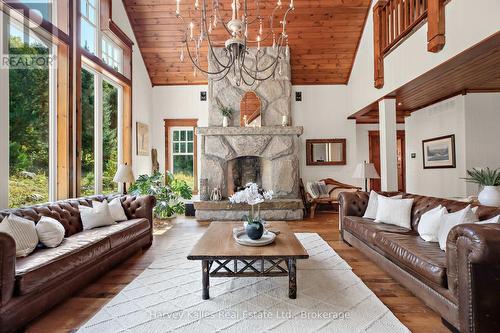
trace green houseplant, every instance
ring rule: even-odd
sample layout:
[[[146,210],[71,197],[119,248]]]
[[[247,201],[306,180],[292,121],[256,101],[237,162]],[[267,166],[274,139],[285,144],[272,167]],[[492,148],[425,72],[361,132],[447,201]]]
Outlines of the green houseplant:
[[[187,200],[192,198],[192,190],[184,180],[176,179],[174,175],[168,171],[164,176],[161,172],[156,172],[152,175],[141,175],[131,187],[129,192],[134,195],[154,195],[157,201],[154,211],[155,217],[162,219],[171,218],[176,216],[176,214],[184,214],[185,210],[183,199]]]
[[[228,127],[229,119],[231,119],[232,115],[234,111],[232,108],[221,105],[219,105],[219,111],[221,114],[223,118],[223,127]]]
[[[477,184],[482,187],[482,189],[479,194],[478,197],[479,202],[484,205],[500,207],[500,169],[491,169],[489,167],[482,169],[478,169],[474,168],[470,170],[467,170],[467,177],[464,179],[468,182]]]

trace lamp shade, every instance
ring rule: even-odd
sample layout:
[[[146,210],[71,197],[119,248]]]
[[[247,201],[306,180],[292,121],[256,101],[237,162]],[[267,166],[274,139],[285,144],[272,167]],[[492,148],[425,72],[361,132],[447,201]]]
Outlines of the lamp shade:
[[[122,164],[120,165],[119,165],[118,169],[114,177],[113,181],[117,183],[132,183],[136,180],[133,174],[132,167],[126,164]]]
[[[377,172],[373,163],[369,163],[363,162],[365,163],[359,163],[356,167],[355,171],[353,175],[353,178],[364,179],[376,179],[380,178],[379,174]]]

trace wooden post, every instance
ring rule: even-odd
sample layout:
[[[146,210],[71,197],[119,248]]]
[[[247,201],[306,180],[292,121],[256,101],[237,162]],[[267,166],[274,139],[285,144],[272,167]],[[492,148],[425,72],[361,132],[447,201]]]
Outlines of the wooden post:
[[[386,0],[380,0],[374,7],[373,11],[374,45],[374,86],[379,89],[383,87],[384,83],[384,63],[383,50],[385,46],[384,39],[384,30],[385,32],[384,26],[386,23],[382,18],[383,13],[383,9],[387,2]]]
[[[445,43],[445,13],[444,0],[428,0],[428,28],[427,39],[428,43],[427,47],[429,52],[439,52],[444,47]]]

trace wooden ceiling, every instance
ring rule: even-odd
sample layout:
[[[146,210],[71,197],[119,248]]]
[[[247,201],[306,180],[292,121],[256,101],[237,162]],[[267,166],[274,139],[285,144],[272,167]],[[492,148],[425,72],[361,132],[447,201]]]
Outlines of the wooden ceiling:
[[[465,94],[469,92],[500,92],[500,32],[493,35],[404,85],[386,96],[397,99],[398,121],[401,121],[401,117],[408,116],[412,112],[459,94]],[[378,123],[378,103],[374,102],[349,117],[349,119],[356,119],[357,123]]]
[[[371,0],[294,0],[296,10],[289,15],[287,26],[291,54],[292,84],[347,84],[363,28],[369,9]],[[199,74],[195,77],[187,53],[183,64],[179,60],[184,28],[180,20],[175,17],[176,0],[123,0],[153,85],[207,84],[207,79]],[[181,12],[189,21],[190,13],[194,13],[194,0],[181,0]],[[277,1],[261,0],[261,12],[269,16]],[[226,21],[230,14],[230,0],[220,0],[222,14]],[[228,38],[226,33],[220,25],[214,32],[214,40],[220,42]],[[205,60],[203,64],[206,69],[206,45],[202,50]],[[270,37],[262,46],[269,46],[273,43]],[[254,7],[254,1],[247,1],[250,8]],[[283,0],[284,6],[288,5],[289,0]],[[250,36],[256,36],[256,32],[251,31]],[[197,18],[194,23],[199,24]]]

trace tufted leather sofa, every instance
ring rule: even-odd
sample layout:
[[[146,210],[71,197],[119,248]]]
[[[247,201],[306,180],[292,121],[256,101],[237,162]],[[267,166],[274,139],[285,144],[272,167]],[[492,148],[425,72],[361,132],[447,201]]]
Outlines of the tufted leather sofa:
[[[50,249],[37,249],[27,257],[15,259],[15,241],[8,235],[0,232],[0,332],[10,332],[20,330],[29,322],[45,311],[63,300],[105,272],[141,249],[149,247],[152,243],[153,219],[151,214],[156,201],[153,196],[136,197],[132,196],[120,196],[122,205],[129,220],[109,226],[83,231],[78,205],[91,206],[92,201],[110,200],[117,196],[93,196],[84,198],[61,201],[44,205],[5,210],[0,210],[0,222],[11,213],[37,222],[44,216],[55,218],[64,226],[66,238],[60,246]]]
[[[447,252],[440,250],[438,243],[425,242],[418,235],[417,228],[422,214],[440,204],[446,207],[451,213],[465,208],[468,204],[463,202],[402,193],[404,198],[414,198],[410,230],[382,223],[375,223],[370,219],[363,218],[368,202],[369,193],[363,192],[349,193],[345,192],[340,195],[340,212],[341,234],[344,241],[359,249],[378,265],[442,316],[444,322],[450,329],[462,332],[500,332],[500,224],[463,224],[453,228],[447,238]],[[480,220],[484,220],[500,214],[500,209],[480,205],[477,212]],[[382,192],[387,196],[402,194],[395,192]]]

